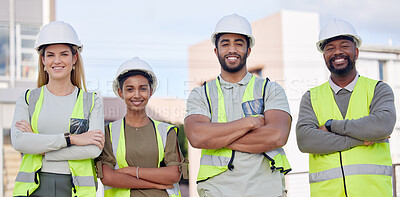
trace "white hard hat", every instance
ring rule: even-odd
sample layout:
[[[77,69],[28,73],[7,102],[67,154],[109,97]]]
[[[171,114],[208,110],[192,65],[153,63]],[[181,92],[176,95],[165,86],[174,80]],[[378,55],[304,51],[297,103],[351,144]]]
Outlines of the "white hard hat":
[[[118,91],[119,85],[118,77],[123,74],[129,71],[134,70],[142,71],[148,74],[152,77],[154,83],[150,84],[152,89],[152,94],[154,94],[158,84],[157,78],[149,64],[146,62],[137,57],[133,58],[124,62],[118,69],[116,76],[113,82],[113,90],[115,94],[115,95],[119,97]]]
[[[353,26],[349,23],[345,21],[338,19],[334,19],[331,21],[322,28],[319,35],[319,41],[315,44],[317,45],[317,49],[322,53],[323,53],[323,47],[324,47],[326,43],[325,42],[332,38],[340,36],[351,37],[355,43],[357,48],[359,48],[360,47],[362,43],[362,39],[360,37],[356,32]]]
[[[251,49],[255,45],[255,40],[252,34],[252,31],[251,26],[247,19],[243,17],[236,14],[231,14],[233,15],[228,15],[221,18],[216,25],[215,30],[211,37],[211,42],[215,45],[216,36],[221,33],[229,33],[240,34],[248,37],[249,39],[249,45]]]
[[[53,21],[43,27],[40,31],[38,35],[38,37],[35,44],[35,49],[38,53],[39,48],[44,45],[51,44],[56,44],[61,43],[70,44],[78,46],[78,50],[82,53],[82,47],[83,47],[80,41],[76,32],[72,26],[62,21]]]

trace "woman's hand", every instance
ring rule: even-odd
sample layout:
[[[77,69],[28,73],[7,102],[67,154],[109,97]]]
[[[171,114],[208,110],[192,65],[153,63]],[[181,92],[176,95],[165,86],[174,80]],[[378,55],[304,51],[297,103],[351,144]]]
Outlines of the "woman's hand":
[[[127,174],[136,178],[137,177],[136,172],[136,168],[138,167],[123,167],[125,168],[121,168],[114,170],[121,173]]]
[[[172,189],[173,187],[173,185],[166,185],[160,184],[156,184],[156,189],[161,189],[159,190],[168,189]]]
[[[75,135],[71,135],[70,138],[71,144],[76,145],[82,145],[80,146],[87,145],[95,145],[99,147],[102,150],[104,146],[105,140],[105,138],[103,132],[100,130],[93,130],[81,134]]]
[[[15,125],[17,129],[18,129],[23,132],[27,132],[34,133],[31,127],[30,123],[25,120],[20,120],[22,121],[17,121]]]

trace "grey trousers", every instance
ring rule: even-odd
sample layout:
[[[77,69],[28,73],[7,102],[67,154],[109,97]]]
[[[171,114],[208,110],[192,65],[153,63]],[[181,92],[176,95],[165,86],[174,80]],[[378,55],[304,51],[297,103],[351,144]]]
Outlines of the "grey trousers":
[[[32,195],[32,196],[37,197],[71,197],[72,195],[72,190],[71,175],[63,174],[59,174],[40,172],[39,175],[40,184],[37,190],[36,189]]]

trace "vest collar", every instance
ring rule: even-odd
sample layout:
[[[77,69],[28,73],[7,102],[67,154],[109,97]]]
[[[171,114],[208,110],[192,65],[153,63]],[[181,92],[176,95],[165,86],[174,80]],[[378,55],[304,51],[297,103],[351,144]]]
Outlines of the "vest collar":
[[[243,86],[247,85],[252,77],[252,73],[251,75],[248,71],[245,76],[244,76],[242,80],[236,83],[231,83],[224,80],[221,76],[221,75],[218,76],[220,83],[221,87],[227,88],[231,88],[236,84]]]
[[[358,80],[359,76],[358,71],[356,75],[356,76],[351,83],[349,83],[346,87],[342,88],[337,85],[332,81],[331,77],[329,77],[329,83],[331,88],[334,92],[336,95],[340,90],[344,89],[349,90],[347,91],[351,92],[353,91]]]

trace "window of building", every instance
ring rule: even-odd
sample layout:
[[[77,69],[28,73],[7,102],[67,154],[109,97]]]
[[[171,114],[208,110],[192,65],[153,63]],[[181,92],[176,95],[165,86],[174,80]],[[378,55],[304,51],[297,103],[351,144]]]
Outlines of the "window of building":
[[[32,80],[36,79],[37,73],[37,61],[38,55],[34,49],[35,43],[40,27],[38,26],[33,26],[17,24],[16,29],[16,51],[17,59],[16,57],[17,73],[17,79],[28,79]]]
[[[9,76],[9,30],[8,26],[2,25],[0,25],[0,76]]]

